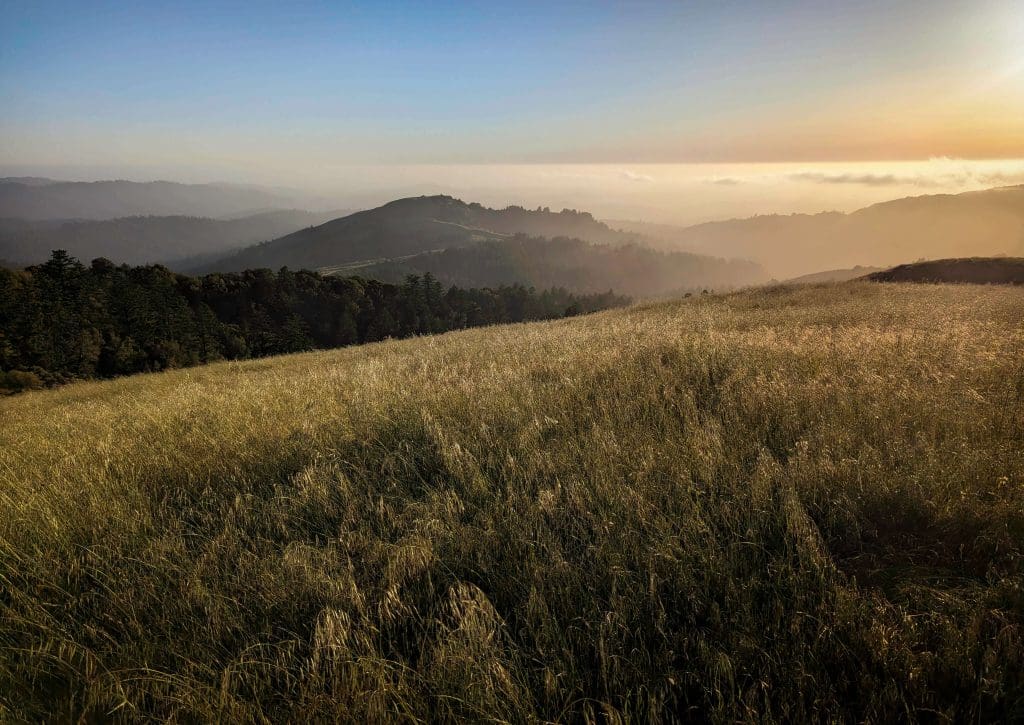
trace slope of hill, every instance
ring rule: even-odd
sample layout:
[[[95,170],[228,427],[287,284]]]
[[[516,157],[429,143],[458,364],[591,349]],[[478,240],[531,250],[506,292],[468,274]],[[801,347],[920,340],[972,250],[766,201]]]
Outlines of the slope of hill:
[[[960,258],[928,261],[902,265],[868,275],[869,280],[880,282],[968,283],[973,284],[1024,284],[1024,258]]]
[[[1024,185],[959,194],[912,197],[881,203],[847,214],[832,212],[814,215],[768,215],[676,228],[618,221],[614,225],[657,239],[664,248],[755,260],[771,275],[781,279],[808,274],[824,269],[865,265],[886,267],[916,259],[1024,254]]]
[[[1024,717],[1024,459],[1020,353],[1024,346],[1024,289],[1012,287],[853,284],[789,287],[637,307],[551,323],[494,327],[433,337],[83,384],[0,400],[0,582],[0,713],[13,722],[104,720],[278,722],[492,721],[503,722],[663,721],[880,722],[907,721],[1012,722]]]
[[[382,260],[502,239],[515,233],[545,236],[573,236],[600,243],[626,243],[633,240],[633,235],[614,231],[585,212],[530,210],[514,207],[497,210],[445,196],[426,196],[398,200],[372,210],[360,212],[247,249],[205,266],[207,271],[234,271],[260,267],[321,268],[368,260]]]
[[[253,213],[261,210],[295,207],[295,201],[281,194],[255,187],[220,184],[184,184],[164,181],[138,182],[119,180],[87,182],[64,182],[42,179],[12,177],[0,180],[0,216],[35,220],[50,219],[109,219],[137,215],[218,217]]]
[[[230,220],[178,216],[162,217],[129,217],[98,221],[29,221],[18,219],[0,219],[0,257],[23,266],[46,261],[53,249],[64,249],[74,256],[87,261],[100,257],[119,263],[142,264],[157,262],[172,264],[186,260],[192,265],[199,264],[198,256],[222,255],[229,251],[321,223],[337,214],[330,212],[311,212],[299,210],[276,210]]]
[[[832,282],[843,282],[861,278],[873,273],[883,271],[883,268],[877,267],[856,266],[848,269],[835,269],[816,272],[785,280],[786,284],[814,284]]]
[[[401,260],[359,265],[338,270],[339,274],[352,273],[398,283],[408,274],[430,273],[444,284],[489,286],[520,283],[542,288],[559,287],[586,292],[612,290],[638,298],[649,298],[711,288],[721,290],[763,282],[767,278],[757,265],[743,261],[730,261],[680,252],[664,252],[635,245],[594,245],[580,240],[561,237],[550,239],[518,235],[511,238],[412,256]]]

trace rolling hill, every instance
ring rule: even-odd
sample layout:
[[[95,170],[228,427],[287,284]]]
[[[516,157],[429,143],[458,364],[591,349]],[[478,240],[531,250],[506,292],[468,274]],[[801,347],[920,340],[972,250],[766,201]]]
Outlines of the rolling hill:
[[[372,260],[379,261],[489,241],[497,241],[517,233],[548,237],[571,236],[598,243],[624,244],[636,240],[636,235],[614,231],[587,213],[570,210],[556,212],[509,207],[499,211],[445,196],[425,196],[397,200],[375,209],[360,212],[253,247],[204,265],[201,271],[236,271],[263,267],[275,269],[281,267],[319,269]]]
[[[866,277],[877,282],[906,282],[980,284],[1007,284],[1020,285],[1024,284],[1024,258],[962,258],[936,260],[900,265],[891,269],[875,272]]]
[[[1003,286],[848,283],[778,287],[639,306],[546,323],[513,325],[72,385],[0,399],[0,582],[0,719],[18,722],[70,721],[251,722],[1019,722],[1024,716],[1024,405],[1020,352],[1024,343],[1024,288]]]
[[[36,220],[55,219],[110,219],[138,215],[220,217],[243,215],[274,209],[286,209],[296,206],[296,199],[288,195],[257,187],[226,184],[185,184],[165,181],[143,182],[112,180],[89,182],[67,182],[31,177],[9,177],[0,180],[0,217]]]
[[[415,255],[395,261],[356,264],[336,269],[336,274],[354,274],[394,282],[401,281],[406,275],[429,273],[444,284],[486,286],[521,283],[540,288],[561,287],[580,292],[593,292],[611,290],[637,298],[648,298],[709,289],[728,289],[764,282],[767,277],[758,265],[743,261],[733,261],[680,252],[664,252],[636,245],[596,245],[577,239],[558,237],[551,239],[517,235],[511,238],[485,241],[466,247],[458,247]]]
[[[202,259],[220,256],[230,251],[319,223],[336,215],[332,212],[320,213],[297,210],[276,210],[229,220],[179,216],[137,216],[98,221],[30,221],[19,219],[0,219],[0,259],[22,266],[46,261],[53,249],[64,249],[73,256],[88,261],[100,257],[119,263],[140,264],[160,262],[176,268],[186,258],[189,265],[201,264]]]
[[[770,215],[701,224],[689,227],[673,227],[623,221],[611,222],[614,226],[655,240],[663,248],[747,259],[760,263],[771,276],[781,279],[814,273],[820,270],[860,265],[886,267],[918,259],[1024,254],[1024,185],[951,195],[930,195],[905,198],[877,204],[849,213],[830,212],[819,214]]]

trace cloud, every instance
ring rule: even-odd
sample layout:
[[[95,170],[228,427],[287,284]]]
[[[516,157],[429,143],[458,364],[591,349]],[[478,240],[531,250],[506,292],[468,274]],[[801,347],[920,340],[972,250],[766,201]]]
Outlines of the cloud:
[[[709,179],[708,182],[716,185],[729,186],[734,186],[743,183],[740,179],[729,177],[721,177],[719,178]]]
[[[829,173],[808,171],[789,174],[787,178],[794,181],[822,184],[847,184],[877,187],[900,186],[910,186],[929,189],[959,189],[975,187],[992,187],[1019,184],[1024,183],[1024,170],[984,170],[972,167],[955,159],[936,158],[929,161],[938,168],[920,173],[907,175],[887,173]]]
[[[899,176],[892,174],[863,174],[841,173],[801,172],[788,175],[791,180],[825,184],[850,184],[871,186],[924,185],[925,180],[920,177],[913,177]]]
[[[654,177],[644,174],[637,173],[629,170],[625,170],[621,172],[621,177],[630,181],[639,182],[654,182]]]

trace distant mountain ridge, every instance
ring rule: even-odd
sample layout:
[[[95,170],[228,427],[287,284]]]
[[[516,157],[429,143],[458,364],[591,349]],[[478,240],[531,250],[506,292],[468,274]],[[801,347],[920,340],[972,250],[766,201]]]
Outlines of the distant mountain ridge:
[[[198,257],[219,256],[235,249],[321,223],[338,212],[311,212],[300,210],[279,210],[228,220],[183,216],[136,216],[105,220],[65,221],[32,221],[20,219],[0,219],[0,258],[11,264],[22,266],[44,262],[54,249],[64,249],[74,256],[87,262],[100,257],[119,263],[138,265],[160,262],[176,268],[183,259],[195,265]]]
[[[748,259],[760,263],[771,275],[783,279],[839,267],[870,266],[886,267],[916,259],[1005,254],[1024,254],[1024,186],[1011,186],[973,192],[909,197],[875,204],[850,213],[828,212],[817,214],[766,215],[680,227],[616,220],[613,225],[651,239],[661,248]]]
[[[499,210],[441,195],[400,199],[371,210],[359,212],[246,249],[206,265],[202,271],[235,271],[264,267],[274,269],[282,267],[318,269],[367,260],[382,260],[498,240],[517,233],[548,237],[567,236],[604,244],[626,244],[637,240],[637,235],[613,230],[588,213],[571,210],[555,212],[546,209],[528,210],[515,205]]]
[[[524,253],[528,243],[507,241],[515,237],[575,240],[617,248],[632,244],[707,258],[749,260],[760,267],[756,273],[732,267],[719,278],[714,263],[702,268],[717,281],[695,282],[685,273],[686,286],[721,286],[720,279],[772,278],[782,280],[812,275],[834,277],[856,267],[885,268],[912,260],[1024,254],[1024,185],[975,192],[910,197],[877,204],[849,213],[766,215],[680,227],[625,221],[601,222],[585,211],[510,206],[497,210],[442,194],[398,199],[377,208],[342,216],[294,211],[242,216],[256,206],[272,206],[282,199],[269,189],[222,184],[191,185],[168,182],[61,182],[33,177],[0,179],[0,216],[21,218],[0,219],[0,259],[19,265],[44,260],[51,249],[63,248],[84,259],[100,256],[137,265],[158,261],[190,273],[284,267],[340,271],[354,266],[392,277],[399,268],[415,271],[424,265],[439,277],[473,286],[491,283],[487,275],[502,277],[515,272],[523,282],[554,276],[572,280],[568,260],[589,271],[586,284],[608,276],[595,260],[611,265],[646,264],[654,258],[637,253],[632,257],[606,250],[531,245],[529,254],[548,260],[559,271],[550,275]],[[639,276],[627,266],[614,278],[637,296],[649,296],[632,288]],[[482,266],[477,279],[466,279],[465,269],[470,259]],[[132,209],[106,222],[82,217]],[[484,243],[490,245],[475,254],[462,251]],[[137,210],[175,209],[174,214]],[[664,273],[654,270],[651,280],[664,279]]]
[[[0,180],[0,217],[35,220],[54,219],[109,219],[140,215],[217,217],[234,216],[276,209],[286,209],[296,206],[296,201],[288,196],[257,187],[223,184],[187,184],[165,181],[139,182],[116,180],[85,182],[66,182],[34,177],[10,177]]]
[[[0,178],[0,184],[6,183],[19,184],[27,186],[47,186],[60,182],[46,177],[24,176],[18,176],[16,177],[6,177]]]

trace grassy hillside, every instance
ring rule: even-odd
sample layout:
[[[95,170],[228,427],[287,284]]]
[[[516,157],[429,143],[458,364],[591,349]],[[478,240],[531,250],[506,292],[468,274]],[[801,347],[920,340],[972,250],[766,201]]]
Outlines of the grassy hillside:
[[[794,721],[1011,720],[1024,712],[1024,288],[892,285],[854,282],[702,297],[549,323],[498,327],[427,338],[83,384],[0,400],[0,719],[164,719],[256,722],[358,720],[635,720]]]
[[[1024,258],[967,258],[935,260],[902,265],[886,270],[876,272],[868,276],[872,281],[887,282],[969,283],[974,284],[1024,284]]]
[[[445,196],[423,196],[397,200],[378,208],[360,212],[244,250],[207,265],[208,271],[235,271],[263,267],[275,269],[282,267],[317,269],[370,260],[379,261],[489,241],[500,240],[517,233],[549,237],[570,236],[598,243],[626,243],[635,237],[627,233],[613,231],[588,213],[569,210],[554,212],[513,207],[497,210]]]
[[[276,210],[229,220],[179,216],[140,216],[94,221],[30,221],[15,219],[0,219],[0,257],[21,265],[43,263],[54,249],[64,249],[74,256],[87,261],[100,257],[127,264],[171,263],[187,261],[186,265],[197,266],[203,261],[196,256],[222,255],[230,251],[320,223],[338,214],[295,210]]]
[[[951,195],[930,195],[905,198],[877,204],[846,214],[835,212],[812,215],[770,215],[710,223],[683,228],[618,221],[612,225],[659,240],[664,248],[748,259],[761,264],[772,276],[783,279],[828,269],[860,265],[889,266],[916,259],[1006,254],[1024,255],[1024,185]]]
[[[578,239],[558,238],[534,238],[518,235],[511,238],[416,255],[399,260],[365,264],[339,271],[394,282],[401,282],[406,275],[430,273],[444,284],[497,286],[504,284],[522,283],[540,288],[561,287],[582,292],[614,290],[637,298],[648,298],[694,290],[732,288],[764,282],[766,277],[758,265],[740,260],[729,260],[679,252],[664,252],[635,245],[594,245]]]

